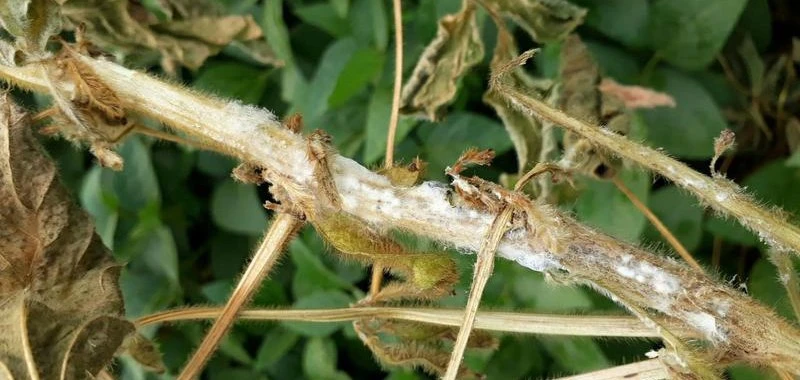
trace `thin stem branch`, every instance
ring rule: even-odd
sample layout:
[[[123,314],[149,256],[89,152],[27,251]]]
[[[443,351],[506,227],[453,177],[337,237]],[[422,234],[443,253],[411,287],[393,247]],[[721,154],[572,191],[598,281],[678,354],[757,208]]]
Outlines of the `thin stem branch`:
[[[591,316],[530,314],[515,312],[495,312],[479,311],[476,315],[474,328],[483,330],[503,332],[551,335],[625,337],[656,338],[660,336],[654,327],[649,327],[634,317],[628,316]],[[288,309],[260,309],[242,310],[238,320],[269,321],[342,322],[370,318],[403,320],[445,326],[458,327],[463,322],[464,310],[448,309],[381,307],[354,307],[350,308],[302,310]],[[153,324],[194,320],[217,319],[222,312],[222,307],[191,307],[160,312],[139,318],[135,323],[138,329]],[[666,324],[671,331],[678,331],[681,335],[697,336],[680,324],[673,321]]]
[[[797,320],[800,321],[800,282],[798,279],[798,275],[794,265],[792,256],[785,252],[774,251],[769,253],[769,258],[776,267],[778,272],[778,279],[786,289],[788,297],[794,313]]]
[[[581,374],[579,375],[560,378],[560,380],[601,380],[624,379],[649,380],[658,380],[671,378],[667,370],[660,360],[656,358],[600,370]]]
[[[615,176],[611,178],[614,184],[631,202],[652,224],[683,259],[698,271],[703,272],[704,270],[688,251],[681,243],[651,210],[630,190],[618,176]]]
[[[764,242],[779,250],[800,254],[800,228],[790,223],[783,214],[770,211],[760,206],[738,186],[732,182],[719,178],[713,179],[694,170],[682,163],[654,149],[634,142],[609,130],[585,122],[570,116],[563,112],[498,80],[496,88],[514,105],[524,112],[528,112],[561,126],[613,152],[621,157],[661,175],[692,193],[704,203],[725,214],[737,218],[742,225],[757,233]]]
[[[403,37],[402,14],[402,7],[401,0],[393,0],[393,16],[395,31],[395,67],[392,104],[387,136],[384,168],[392,168],[394,164],[394,151],[396,136],[396,132],[399,120],[399,113],[402,83],[403,59]],[[374,295],[378,293],[381,287],[384,274],[384,267],[377,263],[373,265],[370,286],[370,294]]]
[[[264,239],[256,251],[251,261],[222,311],[208,332],[195,353],[190,359],[178,377],[178,379],[188,380],[197,378],[219,344],[237,319],[240,311],[250,300],[255,292],[278,259],[283,249],[301,225],[301,221],[291,214],[285,213],[278,213],[274,219]]]

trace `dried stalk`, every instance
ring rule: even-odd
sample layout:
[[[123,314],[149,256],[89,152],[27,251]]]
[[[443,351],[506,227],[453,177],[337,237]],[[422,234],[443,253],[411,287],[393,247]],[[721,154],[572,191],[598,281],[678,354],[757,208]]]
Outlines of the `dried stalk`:
[[[624,379],[649,380],[658,380],[670,378],[668,371],[659,359],[649,359],[642,361],[633,363],[609,368],[573,376],[560,378],[560,380],[601,380]]]
[[[634,317],[626,316],[591,316],[530,314],[515,312],[495,312],[479,311],[476,316],[474,327],[481,330],[516,333],[553,335],[655,338],[660,336],[656,329],[646,325]],[[352,308],[300,310],[292,309],[265,309],[243,310],[238,316],[240,320],[267,321],[343,322],[368,318],[401,320],[456,327],[461,326],[464,310],[423,308],[374,307],[354,307]],[[221,307],[191,307],[160,312],[139,318],[135,323],[138,328],[153,324],[218,318],[222,311]],[[676,321],[663,322],[672,331],[677,331],[682,335],[691,336],[695,333]]]
[[[302,224],[300,220],[291,214],[279,213],[275,217],[262,242],[256,251],[251,261],[215,322],[207,333],[197,350],[187,363],[178,378],[187,380],[197,378],[221,341],[235,322],[241,309],[247,304],[261,285],[264,279],[278,259],[285,246],[291,239]]]
[[[533,218],[537,231],[510,230],[499,244],[498,255],[512,260],[529,269],[567,275],[568,280],[588,284],[604,292],[620,303],[650,311],[644,320],[665,315],[681,321],[712,343],[708,348],[714,350],[716,366],[740,359],[758,365],[774,365],[800,375],[800,332],[763,306],[737,291],[668,258],[664,258],[597,232],[545,206],[529,202],[529,209],[540,211]],[[285,201],[315,207],[315,194],[320,193],[306,154],[306,143],[303,138],[283,128],[272,114],[264,110],[202,95],[106,61],[81,58],[109,88],[116,92],[126,109],[158,120],[192,138],[200,139],[241,160],[267,168],[270,181],[285,190]],[[342,210],[380,229],[401,229],[442,242],[465,252],[477,252],[495,215],[489,213],[451,204],[446,185],[429,182],[410,188],[393,187],[386,178],[370,171],[347,158],[332,154],[330,168],[341,197]],[[722,210],[738,216],[751,227],[757,225],[767,239],[794,248],[798,247],[798,229],[757,206],[729,183],[708,178],[657,152],[571,118],[512,89],[506,93],[522,108],[530,109],[561,125],[568,124],[581,135],[667,176]],[[0,67],[0,78],[26,89],[47,93],[48,88],[40,66]],[[554,238],[564,246],[564,250],[554,250],[546,238]],[[679,332],[670,331],[682,338],[687,338]],[[717,201],[717,195],[728,197]],[[551,232],[544,237],[540,231]],[[63,84],[66,92],[71,86]]]

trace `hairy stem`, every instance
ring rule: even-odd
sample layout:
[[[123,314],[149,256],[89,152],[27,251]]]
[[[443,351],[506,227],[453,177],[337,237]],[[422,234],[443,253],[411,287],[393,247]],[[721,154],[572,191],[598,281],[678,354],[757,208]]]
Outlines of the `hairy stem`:
[[[560,378],[560,380],[600,380],[623,379],[652,380],[658,380],[670,378],[669,374],[664,366],[659,359],[649,359],[642,361],[628,364],[572,376]]]
[[[637,319],[629,316],[591,316],[530,314],[515,312],[491,312],[479,311],[476,315],[474,328],[482,330],[505,332],[552,335],[624,337],[654,338],[659,337],[657,330],[647,326]],[[244,310],[238,315],[239,320],[268,321],[342,322],[368,318],[404,320],[446,326],[458,327],[462,323],[464,311],[458,310],[423,308],[371,307],[355,307],[351,308],[302,310],[283,309],[266,309]],[[160,312],[139,318],[135,323],[140,328],[151,324],[194,320],[215,319],[223,312],[221,307],[191,307]],[[679,323],[672,321],[664,324],[672,331],[678,331],[682,334],[693,335],[692,331],[682,327]]]
[[[284,247],[302,224],[295,216],[285,213],[278,213],[274,219],[264,239],[254,254],[253,258],[227,302],[195,353],[185,366],[178,378],[186,380],[198,378],[205,364],[212,355],[221,341],[235,322],[241,309],[249,302],[255,292],[260,286],[263,280],[277,261]]]
[[[745,295],[684,265],[599,233],[544,205],[527,201],[525,207],[538,212],[531,217],[533,230],[517,229],[508,232],[499,243],[497,254],[532,270],[566,274],[571,281],[592,286],[624,305],[633,305],[648,311],[650,318],[665,316],[678,320],[704,337],[724,360],[715,361],[718,366],[741,359],[759,365],[774,364],[800,375],[800,331]],[[190,137],[207,142],[233,157],[266,168],[267,179],[284,191],[284,201],[302,205],[313,212],[321,192],[313,174],[314,168],[307,155],[307,143],[302,137],[282,127],[273,114],[265,110],[206,96],[109,62],[83,57],[82,61],[120,98],[127,111],[156,119]],[[429,182],[410,188],[393,187],[387,178],[375,173],[347,158],[332,153],[329,158],[330,170],[341,198],[342,211],[384,230],[399,229],[442,242],[464,253],[477,252],[494,217],[491,213],[452,203],[453,198],[445,184]],[[725,212],[735,215],[769,239],[793,247],[797,246],[798,229],[759,207],[729,184],[706,177],[655,150],[647,148],[569,117],[514,90],[509,90],[508,94],[520,107],[545,114],[558,125],[566,124],[595,142],[672,179]],[[40,66],[0,67],[0,77],[25,89],[48,93],[45,75]],[[544,238],[555,239],[565,249],[554,249]],[[71,87],[66,82],[62,87],[69,92]],[[720,194],[727,197],[722,201],[715,200]]]

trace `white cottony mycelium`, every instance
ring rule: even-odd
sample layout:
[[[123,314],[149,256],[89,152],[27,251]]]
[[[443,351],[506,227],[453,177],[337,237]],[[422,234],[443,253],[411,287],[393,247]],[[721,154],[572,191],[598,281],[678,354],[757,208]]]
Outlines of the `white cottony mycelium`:
[[[633,256],[627,254],[623,255],[621,264],[615,270],[624,277],[633,279],[640,283],[649,284],[657,293],[667,295],[680,291],[680,281],[674,276],[646,262],[637,262],[633,260]]]

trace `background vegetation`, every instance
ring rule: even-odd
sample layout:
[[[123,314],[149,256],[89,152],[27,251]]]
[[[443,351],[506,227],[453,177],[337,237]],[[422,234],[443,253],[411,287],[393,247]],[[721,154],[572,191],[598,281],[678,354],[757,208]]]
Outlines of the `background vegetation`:
[[[642,85],[671,94],[679,106],[637,112],[631,135],[705,171],[713,154],[713,140],[726,126],[737,133],[737,150],[723,159],[722,170],[761,199],[796,213],[800,208],[800,123],[791,113],[798,111],[795,69],[800,53],[796,35],[800,12],[792,0],[574,0],[590,12],[578,31],[605,74],[621,83]],[[96,220],[98,232],[119,260],[128,262],[121,279],[128,316],[133,318],[180,305],[223,304],[247,258],[266,226],[269,213],[259,205],[270,196],[265,188],[235,183],[229,175],[236,162],[219,155],[141,137],[129,138],[119,150],[126,163],[121,173],[99,167],[86,153],[61,140],[46,141],[58,161],[63,178]],[[281,67],[270,65],[230,46],[195,70],[181,68],[170,74],[200,90],[266,107],[279,115],[302,112],[308,130],[325,129],[342,154],[376,168],[383,158],[391,101],[393,61],[391,10],[388,0],[217,0],[226,13],[249,14],[259,23]],[[424,379],[424,373],[381,369],[347,323],[242,323],[237,325],[206,369],[209,379],[333,379],[357,378]],[[622,178],[703,265],[796,322],[784,289],[757,238],[736,224],[704,211],[691,196],[641,171],[623,169]],[[444,179],[443,170],[467,147],[492,148],[499,154],[491,167],[476,170],[478,175],[496,182],[502,173],[518,172],[513,145],[494,111],[482,101],[491,53],[462,79],[457,97],[440,123],[401,119],[397,157],[407,162],[418,156],[429,163],[427,179]],[[472,352],[465,358],[469,367],[494,379],[540,378],[579,373],[640,359],[646,351],[660,347],[655,341],[505,335],[495,352]],[[256,297],[254,307],[341,308],[362,298],[369,282],[366,269],[331,256],[313,231],[306,227]],[[551,313],[607,314],[623,312],[616,304],[587,289],[547,285],[541,276],[500,259],[483,298],[483,308]],[[647,245],[664,245],[659,234],[612,184],[578,177],[579,196],[561,204],[581,220],[622,239]],[[124,359],[118,367],[122,379],[167,378],[178,371],[203,336],[204,326],[196,322],[150,328],[148,332],[160,346],[169,372],[163,376],[149,374]],[[404,0],[406,77],[435,33],[438,19],[459,9],[461,0]],[[554,79],[558,72],[559,44],[548,44],[530,65],[534,74]],[[448,306],[464,306],[474,257],[454,253],[463,274],[457,293],[442,302]],[[480,11],[478,21],[487,53],[493,50],[497,31],[488,16]],[[732,379],[759,379],[770,374],[738,366],[728,372]],[[157,0],[140,1],[158,19],[169,19]],[[536,46],[523,30],[515,31],[521,50]],[[152,57],[140,57],[136,64],[160,71]]]

